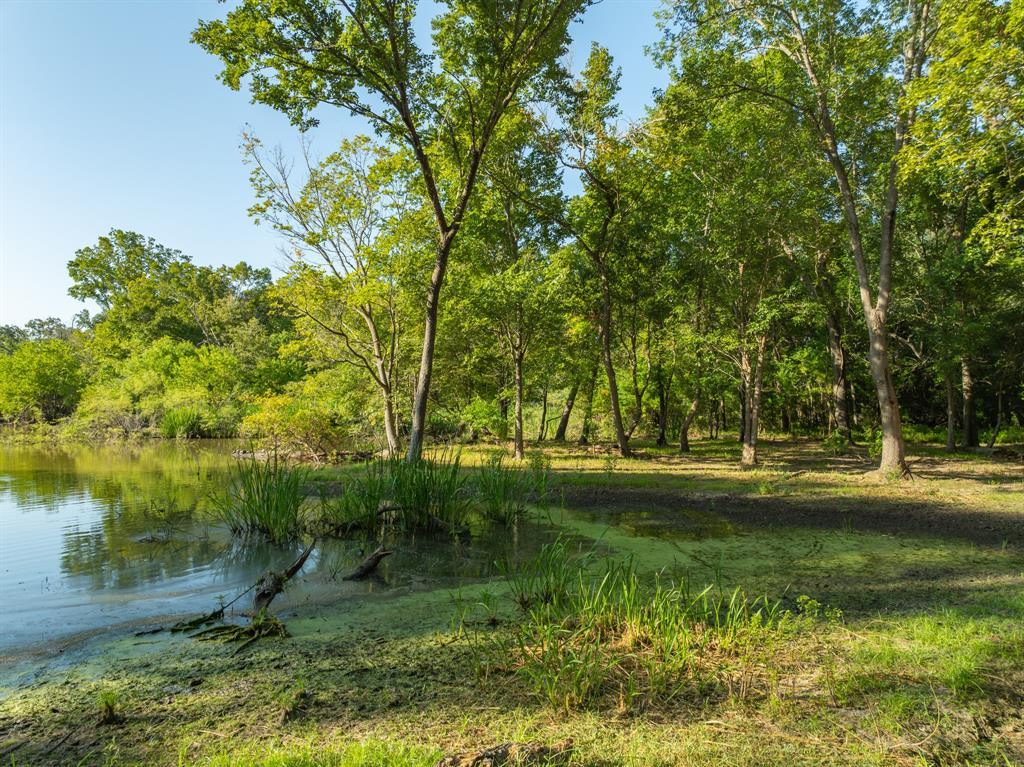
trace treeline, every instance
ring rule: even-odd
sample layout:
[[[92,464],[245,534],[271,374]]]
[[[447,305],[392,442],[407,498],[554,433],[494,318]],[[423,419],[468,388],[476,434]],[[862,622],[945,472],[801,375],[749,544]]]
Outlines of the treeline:
[[[827,436],[833,450],[864,438],[887,470],[904,470],[904,431],[968,447],[1024,425],[1024,95],[1024,8],[985,0],[931,3],[680,2],[668,5],[656,57],[672,78],[642,122],[626,125],[616,107],[619,73],[606,50],[596,45],[579,73],[561,67],[570,23],[587,5],[578,1],[464,2],[441,6],[431,51],[419,48],[410,24],[416,3],[389,0],[357,5],[246,0],[221,20],[200,23],[193,39],[224,62],[223,79],[309,128],[316,108],[340,106],[370,121],[377,135],[346,140],[323,160],[307,149],[297,162],[247,136],[243,148],[256,198],[249,214],[280,233],[291,261],[283,276],[247,266],[208,268],[135,233],[115,230],[71,259],[72,295],[97,302],[98,315],[4,330],[0,414],[8,422],[59,421],[70,433],[261,437],[316,454],[356,442],[418,457],[424,438],[511,438],[520,457],[528,440],[613,440],[624,455],[641,436],[687,449],[691,434],[742,440],[744,463],[755,463],[761,431]]]

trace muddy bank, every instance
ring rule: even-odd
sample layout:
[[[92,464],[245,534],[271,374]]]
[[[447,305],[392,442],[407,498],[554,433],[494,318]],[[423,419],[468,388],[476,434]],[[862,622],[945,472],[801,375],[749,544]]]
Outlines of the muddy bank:
[[[785,495],[781,497],[754,497],[730,494],[688,493],[684,491],[605,485],[562,485],[561,490],[566,508],[584,511],[614,523],[623,510],[649,514],[663,525],[684,530],[693,526],[693,514],[714,515],[720,523],[748,530],[766,530],[804,528],[832,531],[855,531],[902,536],[945,538],[987,546],[1010,546],[1024,549],[1024,507],[1019,514],[978,510],[938,501],[928,502],[889,497],[883,501],[862,497]]]

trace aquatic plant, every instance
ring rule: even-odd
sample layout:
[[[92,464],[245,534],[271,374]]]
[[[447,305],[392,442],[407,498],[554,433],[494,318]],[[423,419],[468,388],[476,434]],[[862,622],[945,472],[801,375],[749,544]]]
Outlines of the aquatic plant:
[[[188,439],[203,436],[202,414],[196,408],[183,407],[167,410],[162,416],[159,427],[161,436],[168,439]]]
[[[303,485],[307,477],[305,470],[288,466],[275,455],[263,462],[253,456],[236,466],[231,472],[225,493],[212,498],[218,518],[236,534],[261,534],[277,544],[292,539],[301,531],[301,507],[304,496]]]
[[[531,488],[528,475],[521,468],[504,464],[504,457],[499,454],[493,454],[481,465],[474,482],[475,500],[485,517],[511,525],[521,516],[525,508]]]
[[[527,611],[538,605],[558,605],[566,598],[580,569],[585,565],[586,560],[574,560],[563,537],[559,537],[555,541],[542,545],[536,556],[518,566],[505,563],[500,567],[510,588],[513,600],[522,610]]]
[[[466,477],[460,472],[460,457],[458,453],[451,454],[446,450],[434,458],[410,462],[396,458],[387,460],[387,469],[391,482],[391,523],[403,530],[440,528],[455,533],[464,527],[468,518],[469,502]]]
[[[365,463],[361,474],[353,477],[345,484],[340,494],[332,499],[322,499],[319,511],[311,525],[316,531],[339,535],[349,534],[357,531],[372,532],[382,524],[381,510],[392,496],[393,485],[389,459],[377,459]]]

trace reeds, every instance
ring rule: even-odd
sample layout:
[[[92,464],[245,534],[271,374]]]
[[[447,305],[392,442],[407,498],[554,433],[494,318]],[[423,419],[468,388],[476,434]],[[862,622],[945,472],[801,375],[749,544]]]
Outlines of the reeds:
[[[218,517],[236,534],[261,534],[277,544],[297,537],[302,528],[301,507],[304,497],[303,485],[307,476],[306,470],[288,466],[275,455],[264,462],[252,457],[236,466],[231,472],[225,494],[214,496],[213,501]]]

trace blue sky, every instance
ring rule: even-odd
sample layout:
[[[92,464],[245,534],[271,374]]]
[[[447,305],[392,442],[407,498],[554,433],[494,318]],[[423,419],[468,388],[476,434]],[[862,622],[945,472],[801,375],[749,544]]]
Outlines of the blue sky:
[[[248,125],[267,145],[280,144],[289,152],[298,149],[299,135],[283,116],[266,107],[250,104],[246,93],[231,91],[217,81],[218,62],[188,41],[197,19],[223,15],[227,9],[213,0],[131,0],[100,2],[85,0],[0,0],[0,324],[21,324],[34,317],[58,316],[66,321],[84,306],[67,295],[66,264],[76,250],[113,228],[136,230],[205,264],[235,263],[240,260],[263,266],[279,266],[278,240],[270,229],[253,225],[246,213],[252,198],[238,146],[241,130]],[[573,64],[582,65],[593,39],[608,47],[622,71],[620,102],[627,119],[642,117],[653,88],[663,86],[666,76],[646,58],[643,47],[659,37],[654,16],[658,0],[605,0],[588,10],[582,23],[573,25]],[[311,133],[315,151],[325,155],[344,136],[366,131],[358,122],[333,109]]]

